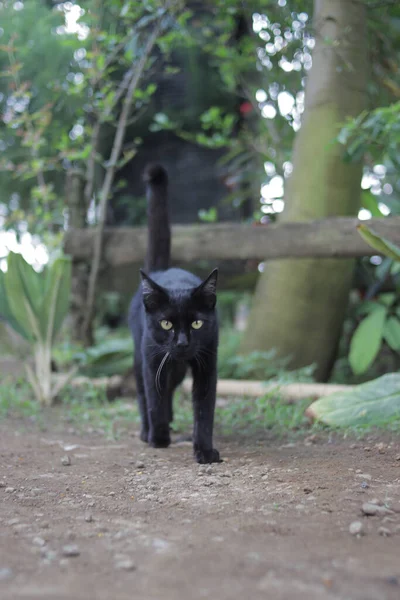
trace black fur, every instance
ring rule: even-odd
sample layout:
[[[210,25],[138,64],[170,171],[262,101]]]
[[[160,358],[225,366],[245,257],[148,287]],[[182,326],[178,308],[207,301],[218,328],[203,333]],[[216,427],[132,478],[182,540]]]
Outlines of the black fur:
[[[205,281],[182,269],[168,268],[170,255],[170,231],[167,202],[167,173],[160,165],[153,165],[146,170],[144,178],[147,186],[149,235],[146,267],[150,275],[141,270],[142,283],[131,304],[130,313],[130,323],[135,345],[134,367],[141,420],[141,439],[154,447],[167,447],[170,443],[170,425],[173,419],[173,392],[182,381],[189,366],[193,376],[193,405],[194,415],[193,444],[195,459],[200,463],[220,462],[219,454],[212,444],[217,375],[218,322],[216,312],[216,295],[217,269],[213,271]],[[165,330],[161,325],[162,320],[172,324],[171,329]],[[192,324],[198,325],[200,321],[203,325],[196,330]]]

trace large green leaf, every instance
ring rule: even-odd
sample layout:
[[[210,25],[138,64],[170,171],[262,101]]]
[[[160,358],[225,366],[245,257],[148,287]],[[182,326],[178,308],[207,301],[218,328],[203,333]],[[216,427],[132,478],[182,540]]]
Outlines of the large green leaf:
[[[40,277],[29,264],[28,265],[21,255],[10,252],[7,259],[7,263],[8,269],[5,275],[5,286],[8,302],[12,313],[19,326],[24,330],[31,340],[38,340],[42,338],[42,334],[40,330],[40,324],[37,317],[37,307],[41,300],[43,292],[40,285]]]
[[[379,351],[382,341],[383,332],[387,311],[385,307],[381,305],[377,305],[375,310],[364,319],[360,324],[353,335],[350,345],[349,361],[352,369],[355,374],[360,374],[365,372],[372,363]]]
[[[332,426],[371,425],[376,425],[384,423],[395,417],[400,417],[400,373],[394,373],[385,375],[375,380],[356,386],[348,391],[333,393],[314,402],[306,411],[307,416]]]
[[[0,269],[0,318],[2,317],[8,324],[11,327],[20,335],[29,341],[30,337],[28,332],[21,326],[15,318],[12,312],[8,299],[5,284],[5,275]]]
[[[44,274],[44,292],[39,317],[45,332],[45,338],[49,344],[53,342],[58,332],[67,313],[69,305],[71,282],[71,271],[72,265],[70,256],[60,256],[51,263],[47,268]]]
[[[357,228],[359,232],[368,244],[374,248],[380,253],[385,255],[397,261],[400,261],[400,247],[399,247],[388,240],[380,236],[370,228],[366,225],[358,225]]]
[[[383,335],[385,340],[390,347],[396,352],[400,351],[400,322],[398,318],[393,316],[388,318],[385,324]]]

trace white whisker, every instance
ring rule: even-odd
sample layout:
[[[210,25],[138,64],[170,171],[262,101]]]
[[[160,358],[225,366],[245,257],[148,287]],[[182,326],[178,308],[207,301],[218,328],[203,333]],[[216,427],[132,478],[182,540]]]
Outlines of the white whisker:
[[[168,359],[170,355],[169,352],[167,352],[161,362],[157,370],[155,378],[156,389],[159,395],[160,397],[161,395],[160,377],[163,367],[165,363]]]

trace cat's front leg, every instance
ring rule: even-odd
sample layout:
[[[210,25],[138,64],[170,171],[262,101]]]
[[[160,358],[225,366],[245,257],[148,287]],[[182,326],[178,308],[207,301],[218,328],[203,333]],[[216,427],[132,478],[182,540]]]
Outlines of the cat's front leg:
[[[144,379],[147,403],[148,431],[148,442],[152,447],[159,448],[163,448],[167,447],[171,444],[169,421],[170,415],[169,396],[167,386],[167,378],[164,370],[161,366],[162,358],[153,358],[144,362]]]
[[[192,366],[193,378],[193,400],[194,418],[193,441],[194,456],[197,462],[201,464],[205,464],[221,462],[218,450],[213,447],[213,428],[216,397],[216,388],[217,378],[216,359],[212,356],[208,356],[207,359],[203,359],[201,364],[196,361]]]

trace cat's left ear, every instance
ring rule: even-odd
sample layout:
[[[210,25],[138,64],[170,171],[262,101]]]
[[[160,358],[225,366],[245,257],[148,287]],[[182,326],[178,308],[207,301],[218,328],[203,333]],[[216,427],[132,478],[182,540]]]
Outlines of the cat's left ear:
[[[217,298],[216,295],[216,291],[218,274],[218,270],[216,267],[211,273],[192,293],[193,298],[201,300],[207,308],[212,309],[215,307]]]

